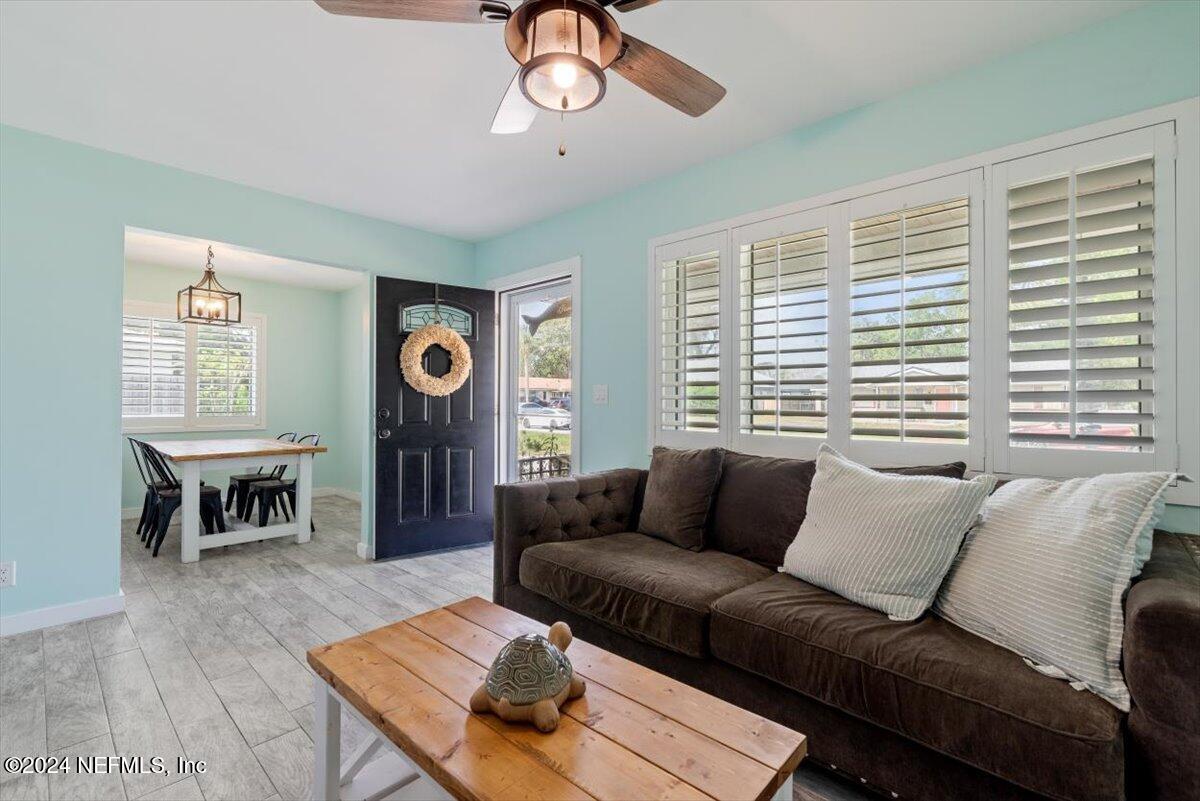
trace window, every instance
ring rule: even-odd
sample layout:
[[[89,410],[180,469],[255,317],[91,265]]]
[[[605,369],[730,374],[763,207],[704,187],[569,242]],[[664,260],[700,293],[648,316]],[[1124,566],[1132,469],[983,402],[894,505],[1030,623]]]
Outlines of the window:
[[[674,447],[723,446],[750,453],[810,459],[824,442],[869,465],[901,465],[964,461],[971,470],[1018,476],[1075,476],[1138,470],[1176,471],[1200,477],[1200,389],[1194,364],[1200,349],[1200,231],[1175,221],[1200,218],[1200,102],[1193,100],[951,162],[712,225],[704,235],[654,241],[652,261],[652,441]],[[1200,506],[1200,485],[1183,482],[1169,492],[1168,501]]]
[[[257,409],[256,380],[257,329],[250,325],[211,326],[197,325],[195,329],[196,365],[195,374],[196,398],[195,409],[197,418],[254,418]]]
[[[1043,471],[1070,474],[1088,464],[1108,469],[1150,469],[1159,464],[1174,464],[1174,454],[1157,460],[1155,451],[1174,447],[1159,434],[1171,411],[1161,408],[1168,376],[1158,366],[1170,363],[1170,305],[1155,302],[1158,297],[1173,297],[1159,247],[1171,225],[1172,177],[1155,156],[1162,138],[1151,128],[1011,162],[1002,168],[1007,245],[1007,356],[1006,451],[1007,469],[1024,470],[1038,463]]]
[[[183,419],[185,403],[185,325],[176,321],[127,314],[123,317],[122,340],[122,418],[136,418]]]
[[[959,198],[856,220],[851,224],[851,437],[900,441],[966,440],[969,411],[969,198]]]
[[[724,241],[702,236],[665,249],[659,254],[656,287],[658,341],[656,391],[659,402],[657,426],[660,433],[674,432],[666,436],[680,445],[692,439],[686,432],[716,436],[721,426],[721,264]]]
[[[784,436],[824,435],[826,431],[827,377],[827,228],[752,242],[740,247],[740,414],[739,431],[746,434],[770,434]]]
[[[262,403],[261,317],[246,314],[243,324],[224,327],[178,323],[167,306],[130,302],[125,305],[122,328],[122,423],[126,432],[247,429],[265,427]]]

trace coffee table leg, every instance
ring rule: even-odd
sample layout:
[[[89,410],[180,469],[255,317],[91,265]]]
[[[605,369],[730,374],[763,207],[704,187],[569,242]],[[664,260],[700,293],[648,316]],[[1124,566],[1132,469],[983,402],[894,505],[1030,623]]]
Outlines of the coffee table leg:
[[[773,796],[771,801],[792,801],[793,797],[793,775],[789,774],[787,778]]]
[[[340,795],[340,706],[333,694],[332,688],[319,676],[314,676],[315,755],[315,768],[313,788],[313,801],[338,801]]]

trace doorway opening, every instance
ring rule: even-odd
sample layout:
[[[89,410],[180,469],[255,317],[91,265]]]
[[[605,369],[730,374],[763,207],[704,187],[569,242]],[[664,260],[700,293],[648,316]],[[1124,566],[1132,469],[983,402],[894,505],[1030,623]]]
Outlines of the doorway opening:
[[[579,470],[580,431],[579,426],[578,332],[577,271],[515,288],[501,293],[501,344],[499,478],[505,482],[529,481],[569,475]]]

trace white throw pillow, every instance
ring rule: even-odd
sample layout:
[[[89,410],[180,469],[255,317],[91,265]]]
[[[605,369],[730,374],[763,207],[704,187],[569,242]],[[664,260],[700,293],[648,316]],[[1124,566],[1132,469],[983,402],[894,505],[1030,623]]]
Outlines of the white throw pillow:
[[[984,507],[982,523],[970,532],[938,596],[934,612],[969,631],[1025,657],[1030,666],[1053,677],[1070,679],[1077,689],[1090,689],[1123,711],[1130,709],[1130,698],[1119,666],[1124,628],[1122,598],[1130,583],[1138,548],[1162,512],[1162,495],[1175,476],[1169,473],[1126,473],[1059,481],[1039,479],[1014,480],[997,490]]]
[[[860,604],[887,613],[892,620],[915,620],[929,608],[967,530],[978,520],[979,510],[997,481],[994,476],[982,476],[966,481],[945,477],[884,474],[847,459],[825,444],[817,456],[816,470],[808,500],[806,516],[780,570]]]

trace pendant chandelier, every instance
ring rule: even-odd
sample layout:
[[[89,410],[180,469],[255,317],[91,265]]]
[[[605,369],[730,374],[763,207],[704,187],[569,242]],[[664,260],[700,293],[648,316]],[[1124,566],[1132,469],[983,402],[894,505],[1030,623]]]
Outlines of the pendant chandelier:
[[[213,250],[210,244],[207,251],[207,260],[204,275],[199,283],[188,286],[177,293],[177,321],[211,325],[227,325],[241,322],[241,293],[228,290],[217,280],[213,263]]]

